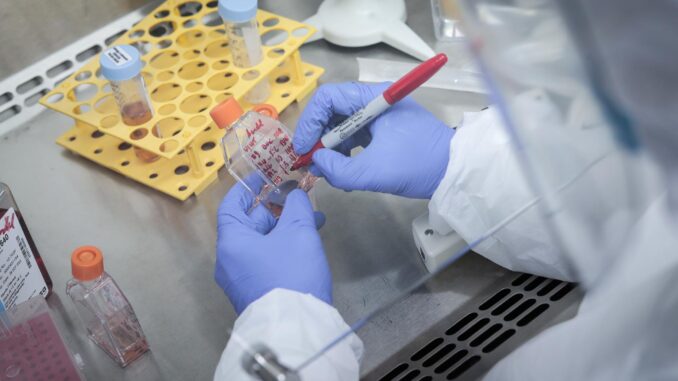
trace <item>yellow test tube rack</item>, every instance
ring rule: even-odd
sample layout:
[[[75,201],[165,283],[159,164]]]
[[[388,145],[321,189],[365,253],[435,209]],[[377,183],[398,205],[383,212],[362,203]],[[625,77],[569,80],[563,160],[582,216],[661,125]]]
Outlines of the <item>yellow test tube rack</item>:
[[[40,103],[75,119],[75,126],[57,139],[58,145],[136,181],[181,200],[199,193],[217,179],[217,171],[225,163],[219,146],[225,131],[217,128],[209,116],[210,109],[229,96],[235,97],[246,110],[252,107],[243,96],[260,81],[269,81],[271,92],[267,102],[280,112],[295,101],[301,101],[311,93],[324,69],[302,61],[298,49],[315,31],[312,27],[262,10],[256,14],[264,47],[264,61],[253,67],[244,69],[233,66],[224,26],[217,12],[217,0],[175,1],[162,4],[117,40],[113,44],[131,44],[139,49],[145,65],[142,71],[154,110],[154,118],[144,125],[131,127],[123,123],[107,81],[100,73],[98,55],[42,98]],[[157,161],[149,163],[136,158],[133,147],[139,147],[161,157]],[[148,129],[146,134],[131,133],[140,128]]]

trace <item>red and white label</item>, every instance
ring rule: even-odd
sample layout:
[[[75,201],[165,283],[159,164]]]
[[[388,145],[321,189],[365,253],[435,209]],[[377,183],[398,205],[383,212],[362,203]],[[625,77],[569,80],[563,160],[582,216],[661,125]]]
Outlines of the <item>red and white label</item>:
[[[47,295],[48,289],[20,224],[14,208],[10,208],[0,220],[0,309],[8,309],[37,295]]]

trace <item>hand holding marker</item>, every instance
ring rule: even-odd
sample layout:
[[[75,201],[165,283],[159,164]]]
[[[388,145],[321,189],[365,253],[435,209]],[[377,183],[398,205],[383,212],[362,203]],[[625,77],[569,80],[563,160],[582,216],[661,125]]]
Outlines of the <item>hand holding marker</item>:
[[[333,148],[354,134],[389,107],[404,98],[434,75],[447,61],[447,55],[440,53],[419,65],[390,86],[382,95],[377,97],[360,110],[345,120],[326,134],[314,145],[310,151],[300,156],[292,166],[291,170],[295,170],[308,165],[312,162],[313,153],[319,149],[324,148]]]

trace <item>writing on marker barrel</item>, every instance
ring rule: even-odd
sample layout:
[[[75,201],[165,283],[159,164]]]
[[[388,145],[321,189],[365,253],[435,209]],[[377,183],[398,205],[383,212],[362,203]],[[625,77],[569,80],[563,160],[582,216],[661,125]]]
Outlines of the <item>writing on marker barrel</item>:
[[[350,137],[391,106],[405,97],[433,76],[447,61],[447,56],[441,53],[420,64],[386,89],[382,94],[371,101],[363,108],[345,120],[326,134],[314,145],[310,151],[302,155],[296,160],[291,169],[296,170],[311,164],[313,153],[319,149],[324,148],[333,148]]]

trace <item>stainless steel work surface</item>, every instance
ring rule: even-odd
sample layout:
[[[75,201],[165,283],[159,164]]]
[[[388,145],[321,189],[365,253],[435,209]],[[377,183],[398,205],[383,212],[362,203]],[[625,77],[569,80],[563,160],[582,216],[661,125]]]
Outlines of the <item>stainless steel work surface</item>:
[[[157,379],[210,379],[227,340],[227,330],[237,318],[221,289],[213,281],[216,211],[220,201],[233,182],[222,168],[219,180],[199,196],[180,202],[123,177],[64,150],[53,142],[72,125],[71,119],[45,110],[31,121],[0,138],[0,180],[10,185],[54,281],[55,291],[48,301],[72,351],[81,355],[85,365],[84,372],[88,379],[152,380]],[[404,199],[386,195],[334,190],[322,181],[316,187],[317,207],[327,214],[327,225],[320,231],[333,273],[335,305],[350,324],[364,316],[386,300],[402,292],[426,274],[412,241],[411,220],[426,211],[426,201]],[[151,352],[125,369],[121,369],[87,339],[77,320],[74,308],[63,290],[70,275],[70,253],[76,247],[85,244],[97,245],[103,250],[106,270],[118,281],[133,305],[150,342]],[[358,333],[366,342],[365,372],[373,368],[418,334],[502,276],[506,271],[476,255],[468,255],[426,288],[411,295],[402,303],[378,316]],[[409,60],[407,56],[383,44],[350,50],[320,41],[302,47],[303,60],[326,68],[322,83],[357,80],[357,56]],[[474,111],[486,105],[483,96],[423,89],[415,97],[452,124],[465,110]],[[408,24],[427,41],[433,42],[429,1],[408,1]],[[300,1],[259,1],[262,8],[299,20],[312,15],[320,2]],[[301,110],[296,103],[283,113],[282,119],[290,128],[294,126]]]

